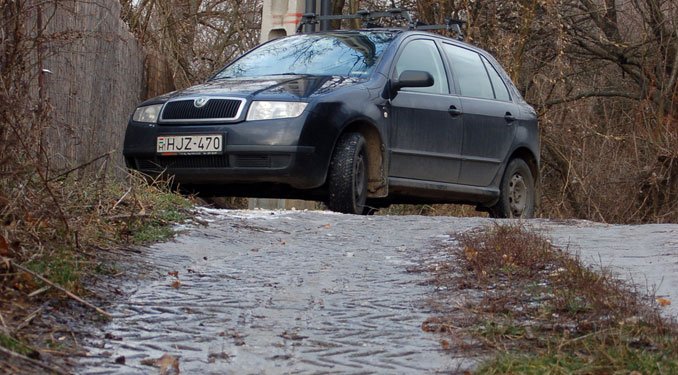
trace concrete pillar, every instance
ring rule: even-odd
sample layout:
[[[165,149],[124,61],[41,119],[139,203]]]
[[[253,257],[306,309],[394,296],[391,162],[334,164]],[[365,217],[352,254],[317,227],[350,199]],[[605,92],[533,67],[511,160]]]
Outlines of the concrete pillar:
[[[264,0],[263,6],[261,34],[260,42],[264,42],[272,39],[294,34],[305,10],[305,0]]]

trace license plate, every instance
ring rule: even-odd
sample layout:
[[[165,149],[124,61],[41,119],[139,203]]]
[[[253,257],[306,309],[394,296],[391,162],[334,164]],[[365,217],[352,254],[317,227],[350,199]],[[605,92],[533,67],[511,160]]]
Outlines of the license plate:
[[[185,154],[218,154],[223,152],[223,135],[218,135],[180,135],[158,136],[156,145],[157,153],[166,155]]]

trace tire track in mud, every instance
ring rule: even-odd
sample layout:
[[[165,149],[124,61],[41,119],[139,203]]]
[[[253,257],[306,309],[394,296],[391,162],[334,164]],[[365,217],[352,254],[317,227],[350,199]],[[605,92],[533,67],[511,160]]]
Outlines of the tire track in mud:
[[[438,338],[421,330],[421,324],[430,314],[424,303],[433,288],[424,284],[427,275],[407,272],[407,267],[419,265],[420,252],[452,227],[456,230],[478,226],[484,219],[445,219],[445,226],[437,227],[434,220],[417,217],[367,217],[311,212],[230,211],[218,213],[207,228],[193,229],[171,242],[151,247],[146,256],[156,269],[156,277],[128,287],[135,291],[112,311],[114,319],[105,329],[106,339],[91,342],[91,356],[83,361],[83,373],[147,373],[151,368],[141,365],[143,359],[160,357],[164,352],[179,357],[181,370],[187,373],[398,373],[445,372],[469,365],[469,361],[440,350]],[[170,287],[175,278],[166,274],[178,270],[179,288]],[[125,364],[115,364],[114,359],[125,356]]]
[[[352,374],[450,372],[471,366],[473,361],[440,349],[439,337],[422,331],[421,324],[432,314],[425,301],[435,295],[434,287],[426,282],[429,274],[406,271],[448,257],[435,245],[453,240],[446,234],[468,230],[493,223],[491,219],[406,216],[357,216],[318,212],[201,210],[210,226],[190,229],[174,241],[149,247],[136,261],[145,265],[131,267],[130,278],[124,286],[129,296],[108,310],[115,316],[95,340],[84,344],[91,355],[81,361],[80,372],[95,374],[140,374],[156,371],[141,362],[168,353],[179,358],[182,372],[208,374],[348,373]],[[524,224],[553,238],[557,245],[582,254],[582,260],[601,259],[595,255],[602,252],[605,265],[637,263],[636,256],[648,253],[652,262],[644,265],[649,284],[670,276],[664,285],[677,285],[678,267],[677,225],[653,226],[612,226],[582,221],[560,222],[533,220]],[[178,270],[179,288],[171,287],[176,278],[167,274]],[[151,274],[135,278],[135,272],[145,272]],[[125,363],[114,363],[123,355]],[[631,241],[624,233],[633,233]]]

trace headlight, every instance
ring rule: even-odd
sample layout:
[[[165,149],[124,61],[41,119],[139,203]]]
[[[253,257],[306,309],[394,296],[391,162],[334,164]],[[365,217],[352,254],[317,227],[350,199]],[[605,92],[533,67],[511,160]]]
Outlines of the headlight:
[[[140,107],[136,109],[133,115],[133,121],[139,122],[156,123],[161,109],[163,104],[158,104],[156,105],[152,105]]]
[[[298,117],[303,112],[308,103],[298,102],[261,101],[254,101],[250,106],[247,117],[247,121],[263,120]]]

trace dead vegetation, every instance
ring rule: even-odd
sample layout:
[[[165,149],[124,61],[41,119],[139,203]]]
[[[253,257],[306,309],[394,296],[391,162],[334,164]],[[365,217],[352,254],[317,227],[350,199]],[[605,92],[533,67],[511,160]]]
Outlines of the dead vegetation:
[[[126,174],[119,148],[126,119],[140,99],[138,62],[143,56],[129,56],[137,45],[119,17],[120,4],[104,1],[0,1],[0,197],[0,373],[68,372],[69,357],[79,354],[78,330],[83,322],[108,318],[104,303],[107,298],[94,293],[91,286],[104,276],[121,274],[109,256],[122,247],[159,240],[173,235],[172,225],[190,216],[191,201],[170,191],[171,183],[159,180],[149,183],[144,176]]]
[[[168,224],[186,217],[188,201],[169,192],[165,183],[148,185],[138,177],[124,174],[117,144],[132,102],[200,81],[234,57],[257,43],[261,1],[98,1],[0,1],[0,296],[0,372],[16,372],[22,366],[32,366],[36,373],[46,370],[34,359],[62,355],[78,345],[72,329],[52,319],[68,301],[80,305],[69,293],[99,308],[80,281],[85,274],[119,273],[113,266],[99,261],[99,255],[120,244],[146,242],[172,234]],[[539,109],[543,134],[542,215],[628,223],[678,221],[677,39],[676,35],[677,7],[675,1],[487,1],[483,2],[422,0],[395,4],[416,10],[421,20],[437,23],[454,12],[465,11],[469,20],[467,31],[471,41],[493,52],[507,68],[526,98]],[[489,310],[478,315],[499,319],[486,322],[482,332],[502,338],[501,346],[514,342],[505,338],[530,336],[527,330],[498,314],[516,303],[526,311],[533,309],[528,299],[507,300],[491,286],[521,279],[520,269],[531,269],[560,290],[547,290],[537,282],[533,289],[545,295],[540,319],[554,313],[566,319],[551,328],[558,342],[538,341],[540,350],[569,347],[573,344],[616,340],[631,347],[666,349],[675,360],[675,334],[666,341],[657,340],[660,326],[645,326],[646,315],[631,313],[635,301],[606,289],[617,284],[567,262],[539,271],[539,265],[522,264],[521,253],[505,253],[511,262],[490,269],[472,267],[466,282],[487,292]],[[144,66],[125,69],[109,60],[127,52],[110,48],[104,42],[126,40],[125,47],[137,46],[122,35],[96,28],[116,18],[122,6],[122,17],[147,53]],[[364,7],[381,8],[381,4],[343,0],[334,2],[333,9],[346,12]],[[623,332],[638,332],[639,341],[627,341],[627,335],[608,336],[619,331],[619,319],[630,319]],[[415,214],[449,214],[445,207],[413,207]],[[83,40],[94,41],[97,48],[81,50],[75,45]],[[580,286],[595,285],[588,295],[575,294]],[[563,321],[578,339],[563,337]],[[84,72],[88,80],[71,79],[71,71]],[[56,21],[67,23],[63,29],[52,29]],[[143,68],[146,72],[143,86],[137,82]],[[586,334],[586,326],[604,327]],[[111,103],[100,93],[117,96]],[[58,70],[70,64],[73,70]],[[89,21],[77,21],[83,14]]]
[[[97,148],[101,139],[117,139],[123,124],[112,128],[107,121],[115,116],[106,114],[77,117],[87,111],[103,111],[98,107],[88,107],[81,101],[79,110],[71,112],[64,104],[86,95],[90,106],[100,98],[92,87],[80,81],[82,94],[78,90],[56,95],[62,87],[74,87],[72,81],[63,76],[59,86],[50,85],[46,77],[64,67],[58,65],[57,51],[72,55],[70,61],[82,62],[82,55],[88,54],[86,39],[100,47],[115,39],[106,33],[97,34],[96,30],[77,30],[72,27],[93,24],[81,20],[90,20],[109,8],[90,2],[0,1],[0,186],[0,373],[43,372],[47,369],[57,373],[63,371],[60,366],[39,360],[47,358],[63,358],[78,352],[77,322],[84,320],[78,314],[94,319],[107,317],[107,313],[83,280],[118,271],[102,258],[113,248],[165,238],[173,233],[169,225],[190,216],[188,199],[172,193],[167,182],[148,183],[142,176],[128,174],[119,166],[120,156],[110,143],[102,152]],[[78,22],[60,29],[54,25],[64,20]],[[115,107],[126,100],[108,99],[108,105]],[[97,27],[111,23],[109,18],[96,23]],[[108,93],[115,95],[114,84],[109,82]],[[100,135],[90,137],[93,129],[99,129]]]
[[[578,218],[619,223],[678,222],[678,3],[670,0],[642,0],[625,2],[576,0],[560,1],[455,1],[419,0],[402,2],[402,6],[416,10],[419,18],[428,23],[442,23],[449,15],[461,14],[467,17],[466,33],[469,41],[493,53],[503,65],[523,95],[538,111],[541,129],[542,148],[541,191],[541,216],[555,218]]]
[[[0,361],[0,367],[10,373],[19,373],[29,359],[45,359],[78,354],[78,324],[72,321],[79,313],[90,317],[86,320],[106,319],[110,316],[102,305],[106,298],[93,293],[90,287],[91,280],[120,273],[111,257],[112,252],[121,247],[168,238],[174,234],[172,224],[190,218],[192,202],[170,191],[165,181],[149,185],[142,176],[130,175],[126,181],[109,181],[103,189],[99,184],[102,178],[85,173],[82,180],[70,179],[58,182],[57,196],[62,217],[49,215],[29,216],[18,207],[11,204],[4,209],[11,209],[12,215],[3,216],[4,223],[0,237],[0,346],[12,351],[19,363]]]
[[[630,372],[668,374],[678,372],[678,328],[675,321],[662,318],[657,305],[667,302],[651,300],[605,271],[585,267],[579,260],[556,248],[545,238],[519,226],[495,225],[481,230],[458,235],[458,243],[449,248],[454,262],[434,267],[434,282],[440,289],[461,290],[466,297],[465,304],[451,309],[444,304],[436,306],[442,313],[427,320],[422,326],[425,331],[444,333],[443,349],[468,351],[475,356],[479,350],[488,354],[476,370],[481,373],[626,373]]]
[[[449,16],[464,16],[468,21],[465,31],[469,41],[490,51],[501,61],[525,98],[538,110],[542,132],[541,217],[578,218],[614,223],[677,222],[678,217],[678,5],[672,0],[643,0],[626,2],[570,0],[566,1],[468,1],[409,0],[387,4],[412,10],[422,22],[442,24]],[[200,81],[243,51],[258,44],[261,1],[183,0],[136,2],[124,0],[122,17],[152,55],[147,66],[150,87],[165,82],[164,88],[147,92],[156,94]],[[385,3],[376,1],[334,0],[332,4],[333,13],[354,13],[359,9],[384,9]],[[421,207],[396,207],[389,212],[455,215],[460,211],[449,206],[434,205]]]

